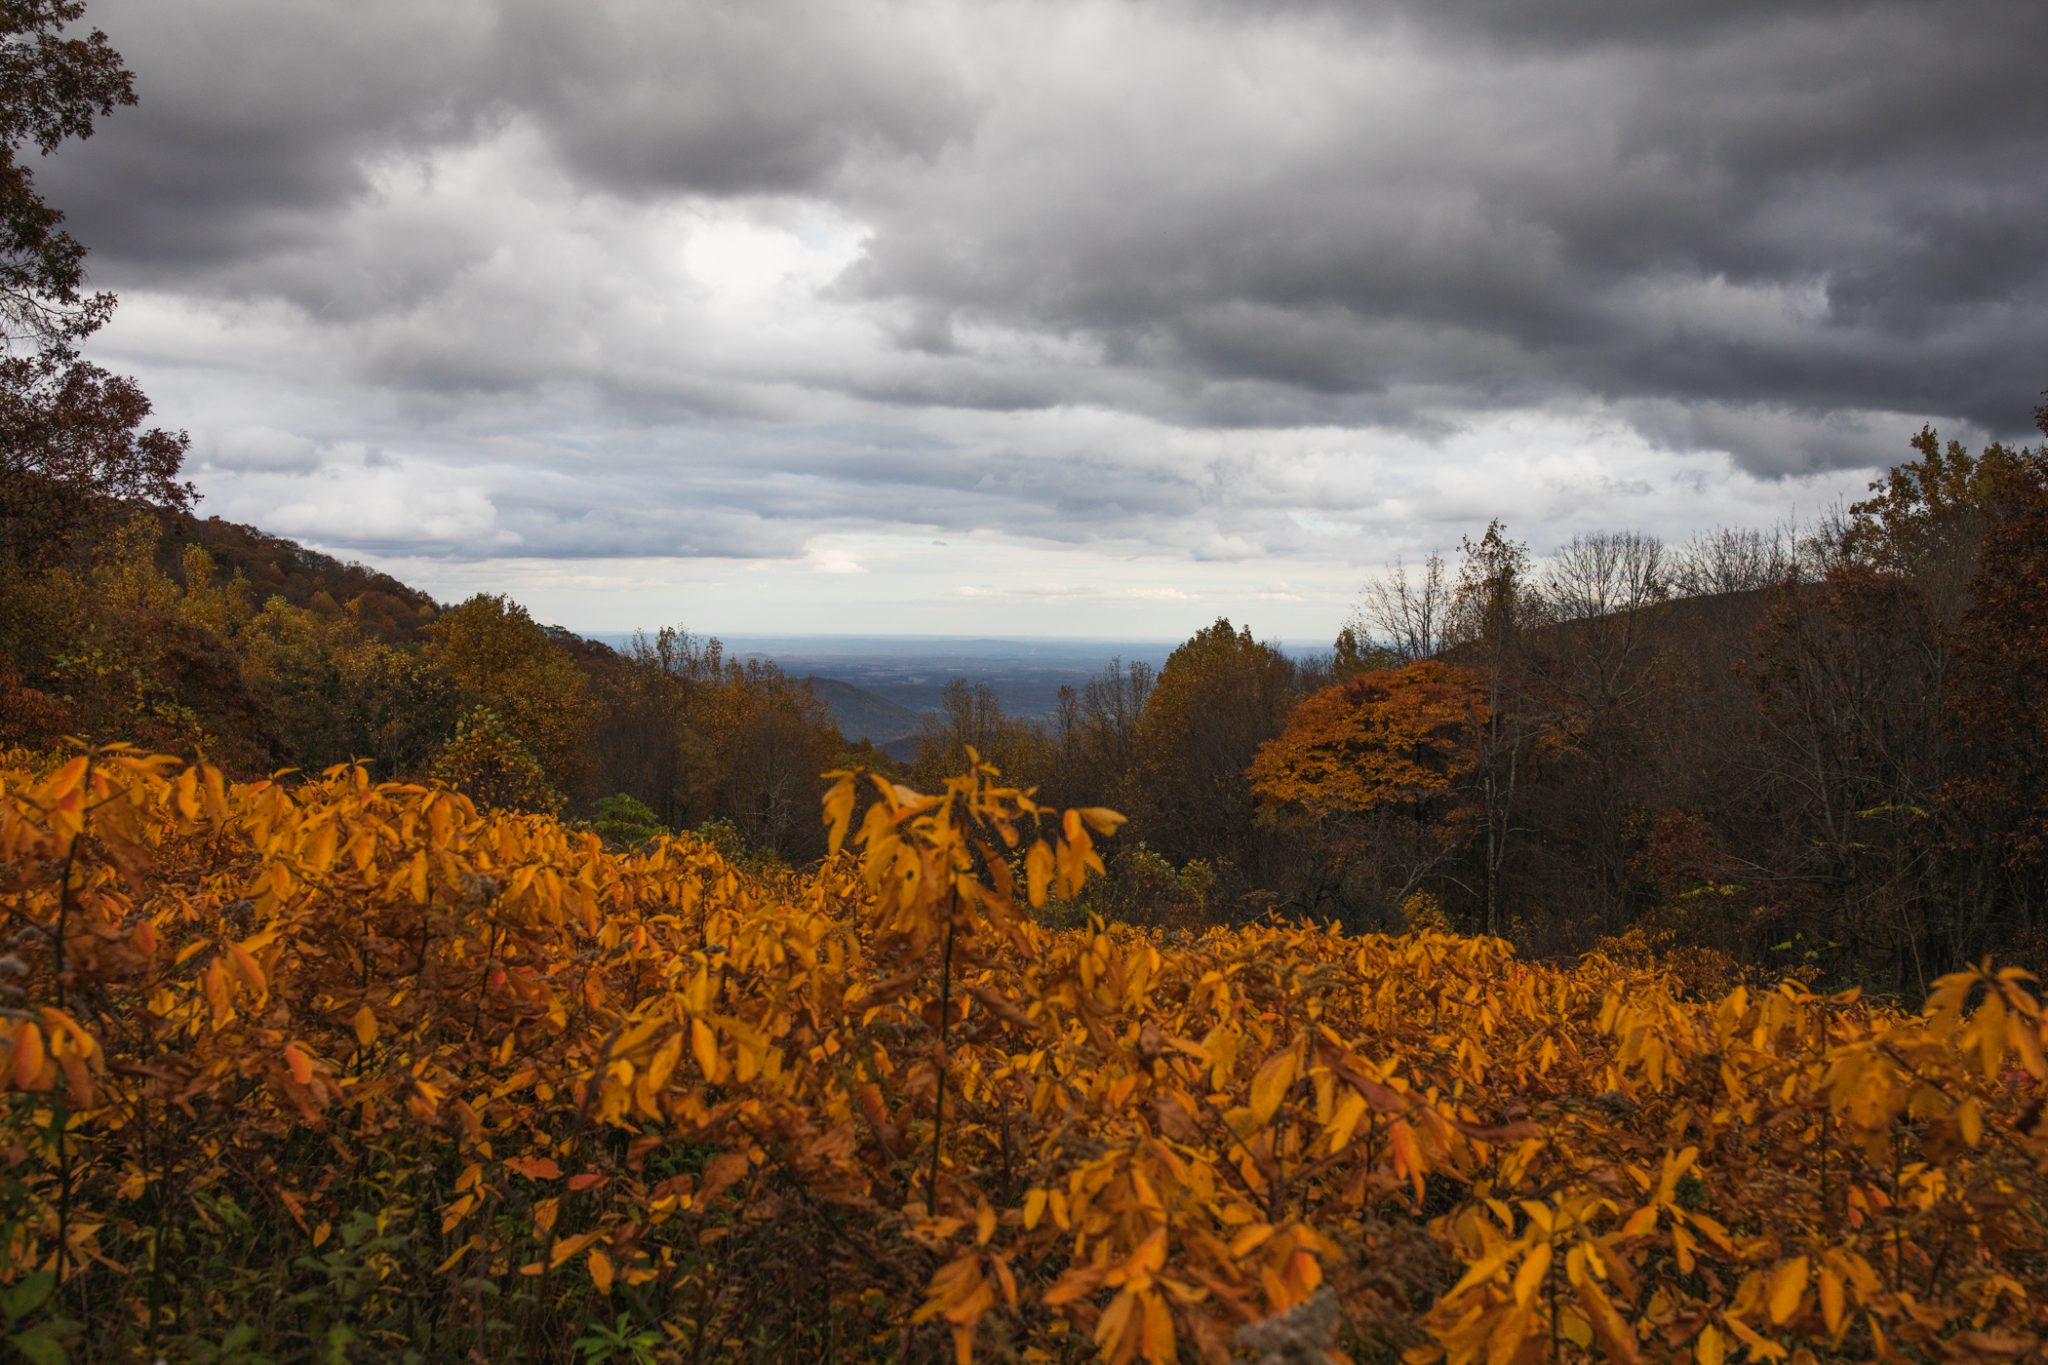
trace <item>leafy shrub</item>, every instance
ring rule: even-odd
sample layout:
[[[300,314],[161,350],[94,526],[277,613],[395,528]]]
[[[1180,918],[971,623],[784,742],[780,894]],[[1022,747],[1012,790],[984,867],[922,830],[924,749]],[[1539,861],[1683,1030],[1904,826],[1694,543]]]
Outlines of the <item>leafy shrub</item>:
[[[453,738],[437,754],[428,773],[432,781],[464,793],[483,809],[553,814],[563,806],[564,796],[550,785],[541,763],[492,709],[478,706],[463,717]]]
[[[667,832],[654,811],[642,802],[627,794],[621,793],[598,800],[591,827],[611,847],[630,848],[645,844]]]
[[[1096,808],[1053,815],[979,765],[928,797],[893,788],[858,811],[854,776],[839,774],[825,801],[833,855],[811,874],[744,871],[699,839],[610,851],[592,834],[340,766],[306,783],[226,783],[216,770],[110,747],[47,768],[0,767],[0,888],[17,1001],[0,1012],[0,1306],[12,1348],[32,1359],[888,1359],[1023,1355],[1157,1360],[1337,1350],[1451,1364],[1600,1354],[1615,1359],[2026,1358],[2045,1335],[2042,1085],[2048,1081],[2042,1009],[2023,972],[1976,970],[1943,978],[1919,1013],[1785,984],[1697,999],[1656,959],[1527,963],[1498,938],[1360,936],[1279,922],[1172,935],[1096,922],[1049,933],[1030,907],[1081,900],[1119,817]]]

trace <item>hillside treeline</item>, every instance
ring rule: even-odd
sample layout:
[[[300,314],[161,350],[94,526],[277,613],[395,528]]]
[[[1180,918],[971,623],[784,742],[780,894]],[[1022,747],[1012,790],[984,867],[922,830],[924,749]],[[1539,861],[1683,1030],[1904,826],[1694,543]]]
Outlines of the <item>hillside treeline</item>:
[[[1138,923],[1238,923],[1276,910],[1368,929],[1448,928],[1502,934],[1535,953],[1573,952],[1616,937],[1905,992],[1985,953],[2037,962],[2048,956],[2042,885],[2048,590],[2048,466],[2041,451],[1945,444],[1930,429],[1865,502],[1803,530],[1717,530],[1678,548],[1637,533],[1583,534],[1540,563],[1498,523],[1425,565],[1380,576],[1325,656],[1299,661],[1226,620],[1196,632],[1158,669],[1115,661],[1041,723],[1008,716],[990,687],[956,680],[902,773],[875,749],[847,744],[805,684],[675,629],[614,649],[542,625],[501,595],[443,606],[391,579],[240,527],[115,500],[69,515],[63,535],[10,520],[0,604],[0,743],[48,750],[70,735],[208,755],[244,776],[364,759],[382,776],[441,781],[488,807],[569,814],[626,843],[666,830],[709,829],[735,850],[802,864],[823,851],[812,807],[820,771],[856,765],[933,787],[972,749],[1055,804],[1108,803],[1132,817],[1085,909]]]
[[[627,833],[721,825],[738,846],[801,860],[823,851],[815,814],[817,773],[863,755],[849,752],[812,694],[771,665],[731,659],[713,642],[668,629],[619,651],[537,623],[516,602],[487,594],[447,607],[388,578],[225,523],[110,504],[67,536],[9,535],[0,609],[0,744],[46,749],[69,735],[207,755],[243,776],[364,759],[383,777],[442,780],[493,807],[606,819]]]
[[[1534,952],[1577,951],[1614,936],[1908,992],[1988,952],[2041,964],[2048,956],[2043,889],[2044,784],[2048,771],[2048,452],[1994,445],[1975,453],[1923,429],[1906,460],[1850,509],[1804,529],[1719,529],[1676,548],[1637,533],[1583,534],[1540,563],[1498,523],[1414,572],[1396,568],[1372,583],[1328,656],[1302,664],[1226,620],[1195,634],[1158,672],[1116,664],[1066,702],[1049,726],[1006,719],[989,691],[958,684],[925,735],[913,777],[930,784],[970,745],[1060,802],[1102,799],[1132,816],[1106,894],[1110,908],[1142,918],[1237,921],[1275,908],[1368,929],[1444,927],[1506,935]]]

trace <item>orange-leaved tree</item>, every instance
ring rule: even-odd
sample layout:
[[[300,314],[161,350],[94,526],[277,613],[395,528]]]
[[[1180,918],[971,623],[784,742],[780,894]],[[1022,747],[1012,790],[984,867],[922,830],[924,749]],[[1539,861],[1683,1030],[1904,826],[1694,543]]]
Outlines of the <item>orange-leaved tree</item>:
[[[1480,731],[1489,715],[1480,680],[1466,669],[1426,659],[1398,668],[1364,673],[1307,697],[1294,709],[1282,734],[1262,746],[1248,774],[1268,816],[1304,821],[1336,861],[1340,884],[1347,864],[1369,850],[1366,869],[1376,883],[1369,894],[1383,912],[1401,904],[1464,843],[1472,828],[1469,781],[1478,764]]]

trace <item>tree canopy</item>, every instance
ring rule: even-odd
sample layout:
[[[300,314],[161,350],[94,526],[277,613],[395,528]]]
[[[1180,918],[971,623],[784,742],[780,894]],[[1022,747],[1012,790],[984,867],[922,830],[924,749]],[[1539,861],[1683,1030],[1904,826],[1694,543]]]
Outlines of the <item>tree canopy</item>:
[[[0,558],[46,562],[81,525],[89,523],[116,500],[134,499],[183,510],[195,499],[195,490],[177,477],[189,444],[185,435],[143,426],[152,407],[135,382],[80,359],[76,345],[107,322],[116,304],[112,293],[86,291],[85,247],[63,228],[63,212],[43,200],[24,157],[31,150],[46,157],[67,140],[90,137],[97,119],[136,102],[132,75],[100,29],[80,35],[67,30],[84,15],[83,0],[8,0],[0,6],[0,345]]]

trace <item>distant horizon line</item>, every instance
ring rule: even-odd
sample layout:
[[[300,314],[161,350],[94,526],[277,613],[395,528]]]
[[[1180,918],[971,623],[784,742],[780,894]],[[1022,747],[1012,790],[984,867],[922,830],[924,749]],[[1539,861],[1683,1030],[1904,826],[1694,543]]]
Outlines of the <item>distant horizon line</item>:
[[[1115,635],[976,634],[907,632],[826,632],[749,630],[734,632],[688,628],[683,632],[698,639],[715,639],[721,642],[746,640],[839,641],[897,641],[1098,644],[1120,644],[1177,646],[1186,642],[1186,637],[1147,637]],[[658,630],[590,630],[565,627],[588,639],[630,638],[641,632],[653,638]],[[1285,645],[1299,645],[1307,642],[1284,636],[1268,636],[1259,638]]]

